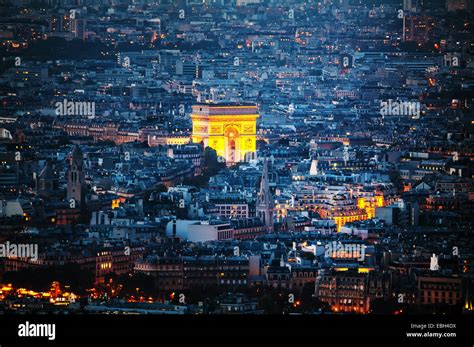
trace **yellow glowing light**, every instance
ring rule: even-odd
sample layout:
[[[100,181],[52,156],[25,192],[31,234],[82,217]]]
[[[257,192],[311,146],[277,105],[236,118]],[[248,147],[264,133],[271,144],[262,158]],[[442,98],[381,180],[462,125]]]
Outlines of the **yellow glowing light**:
[[[197,143],[203,142],[205,147],[210,147],[216,150],[218,156],[224,158],[226,162],[230,163],[244,161],[249,154],[255,153],[256,149],[256,121],[259,116],[255,106],[240,106],[236,105],[228,106],[206,105],[202,107],[199,105],[193,107],[193,112],[191,115],[193,125],[192,136],[192,142]],[[211,114],[203,114],[200,108],[208,108]],[[248,109],[250,113],[245,113]]]
[[[112,201],[111,208],[114,209],[116,209],[120,207],[120,199],[115,199],[113,200]]]

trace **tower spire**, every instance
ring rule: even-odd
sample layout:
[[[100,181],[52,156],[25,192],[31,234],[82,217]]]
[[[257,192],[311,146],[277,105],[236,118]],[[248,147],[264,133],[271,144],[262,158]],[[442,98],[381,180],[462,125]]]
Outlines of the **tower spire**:
[[[264,225],[267,226],[268,232],[273,232],[273,205],[272,196],[269,187],[268,161],[266,157],[263,162],[262,176],[260,184],[260,190],[258,195],[257,210],[258,216],[261,220]]]
[[[68,202],[72,203],[72,205],[78,208],[82,208],[84,203],[85,197],[85,190],[83,164],[83,154],[79,146],[76,144],[73,148],[69,158],[69,166],[67,176],[67,196]]]

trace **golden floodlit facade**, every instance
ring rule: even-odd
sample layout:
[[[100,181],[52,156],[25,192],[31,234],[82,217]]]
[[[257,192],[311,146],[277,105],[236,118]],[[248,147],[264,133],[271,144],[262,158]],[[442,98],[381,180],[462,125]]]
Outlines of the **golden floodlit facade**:
[[[192,141],[196,143],[203,142],[205,147],[208,146],[216,150],[218,156],[225,158],[226,162],[230,164],[246,160],[247,158],[251,158],[256,151],[256,123],[259,116],[257,106],[253,104],[197,104],[192,107],[191,119],[193,124]]]

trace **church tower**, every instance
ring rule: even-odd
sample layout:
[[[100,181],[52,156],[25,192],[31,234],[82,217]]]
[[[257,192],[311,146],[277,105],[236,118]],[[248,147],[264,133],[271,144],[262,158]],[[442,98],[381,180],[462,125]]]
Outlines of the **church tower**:
[[[83,160],[83,154],[79,146],[75,145],[69,157],[69,168],[67,174],[67,199],[70,204],[72,203],[75,208],[79,208],[83,207],[85,200],[85,193],[84,174],[83,169],[84,165]]]
[[[263,224],[267,226],[268,232],[273,232],[274,223],[273,220],[273,202],[271,193],[269,187],[268,161],[265,157],[263,164],[263,171],[261,180],[260,185],[260,190],[258,195],[257,206],[257,213]]]

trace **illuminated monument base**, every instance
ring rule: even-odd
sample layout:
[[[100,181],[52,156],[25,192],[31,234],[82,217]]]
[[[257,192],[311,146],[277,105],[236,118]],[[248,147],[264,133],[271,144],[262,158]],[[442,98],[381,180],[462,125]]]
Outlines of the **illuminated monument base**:
[[[259,116],[256,105],[248,104],[197,104],[192,107],[192,112],[191,116],[193,125],[192,141],[196,143],[203,142],[205,147],[208,146],[216,150],[218,156],[224,157],[228,165],[249,159],[255,154],[256,148],[256,121]]]

